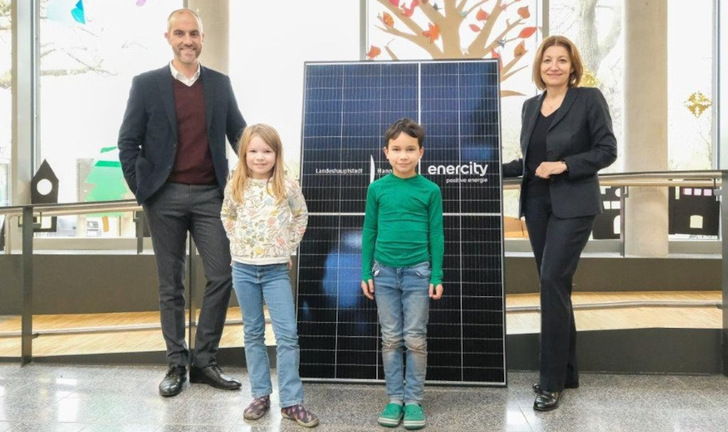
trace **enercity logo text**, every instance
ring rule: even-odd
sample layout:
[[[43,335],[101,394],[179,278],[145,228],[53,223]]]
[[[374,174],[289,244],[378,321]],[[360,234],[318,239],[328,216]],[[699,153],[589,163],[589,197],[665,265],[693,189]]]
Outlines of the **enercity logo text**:
[[[429,165],[427,168],[427,174],[431,175],[470,176],[466,178],[455,177],[446,179],[446,183],[484,183],[489,180],[485,177],[488,170],[488,163],[480,164],[476,162],[470,161],[468,163],[456,165]]]

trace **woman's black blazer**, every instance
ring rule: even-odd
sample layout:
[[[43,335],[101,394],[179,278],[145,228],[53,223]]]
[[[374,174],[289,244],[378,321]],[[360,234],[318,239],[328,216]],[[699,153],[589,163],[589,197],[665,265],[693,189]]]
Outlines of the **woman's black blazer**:
[[[608,106],[601,92],[595,88],[569,88],[547,132],[546,141],[546,161],[565,161],[569,171],[551,177],[550,186],[551,203],[553,214],[560,218],[570,218],[596,215],[603,212],[597,172],[613,163],[617,157],[616,139],[613,130]],[[519,215],[523,215],[525,196],[525,161],[532,133],[546,92],[525,101],[522,111],[521,149],[523,157],[503,165],[503,177],[523,176]]]

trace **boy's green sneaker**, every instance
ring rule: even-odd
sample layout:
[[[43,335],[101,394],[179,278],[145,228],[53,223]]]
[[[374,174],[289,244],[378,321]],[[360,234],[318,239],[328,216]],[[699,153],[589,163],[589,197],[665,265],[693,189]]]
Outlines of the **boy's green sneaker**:
[[[426,426],[426,422],[425,415],[422,406],[418,404],[406,404],[404,407],[404,419],[403,424],[405,429],[412,430],[420,429]]]
[[[382,426],[389,427],[397,427],[400,423],[402,419],[403,415],[403,408],[401,404],[395,403],[388,403],[380,414],[378,419],[378,423]]]

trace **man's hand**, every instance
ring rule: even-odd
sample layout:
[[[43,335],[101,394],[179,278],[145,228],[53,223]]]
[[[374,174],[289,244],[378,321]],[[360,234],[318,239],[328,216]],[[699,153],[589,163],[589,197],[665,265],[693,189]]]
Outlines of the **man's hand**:
[[[368,279],[368,281],[361,281],[361,288],[363,292],[363,293],[368,299],[373,300],[374,300],[374,283],[372,279]]]
[[[438,284],[436,287],[432,284],[430,284],[429,287],[429,297],[434,300],[438,300],[442,297],[443,293],[443,288],[442,284]]]

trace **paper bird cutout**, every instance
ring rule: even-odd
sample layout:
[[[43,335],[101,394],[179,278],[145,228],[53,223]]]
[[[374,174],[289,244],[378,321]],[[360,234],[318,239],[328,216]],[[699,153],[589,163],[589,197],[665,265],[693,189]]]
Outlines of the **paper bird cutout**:
[[[86,23],[85,16],[84,8],[83,4],[83,0],[79,0],[71,11],[71,14],[75,21],[79,23],[84,24]]]

